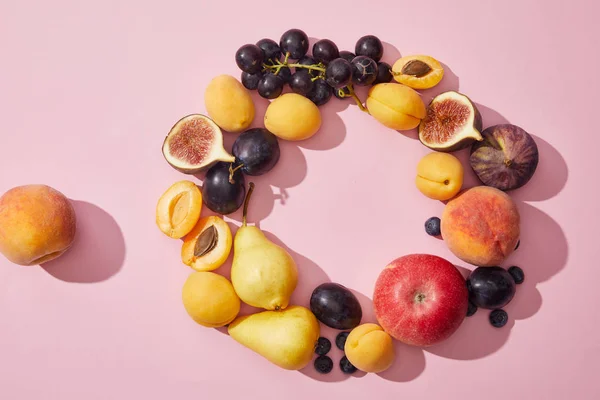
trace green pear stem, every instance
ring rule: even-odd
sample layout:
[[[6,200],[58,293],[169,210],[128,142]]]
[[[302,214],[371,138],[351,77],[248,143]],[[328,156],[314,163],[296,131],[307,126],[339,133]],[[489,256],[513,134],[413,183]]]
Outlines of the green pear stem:
[[[249,182],[249,188],[244,201],[243,209],[242,226],[247,226],[247,214],[249,202],[250,198],[255,186],[253,182]]]

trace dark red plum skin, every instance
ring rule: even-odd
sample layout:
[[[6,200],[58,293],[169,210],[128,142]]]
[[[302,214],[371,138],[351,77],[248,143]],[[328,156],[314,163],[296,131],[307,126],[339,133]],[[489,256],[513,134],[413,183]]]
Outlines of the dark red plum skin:
[[[482,133],[483,140],[474,143],[471,149],[470,160],[470,165],[483,184],[505,191],[513,190],[524,186],[532,177],[536,171],[539,160],[538,148],[532,136],[523,129],[513,124],[500,124],[486,128]]]
[[[347,330],[352,329],[360,324],[362,317],[362,308],[357,298],[352,292],[342,285],[332,282],[320,284],[313,292],[310,299],[310,308],[318,320],[329,327],[340,330]]]

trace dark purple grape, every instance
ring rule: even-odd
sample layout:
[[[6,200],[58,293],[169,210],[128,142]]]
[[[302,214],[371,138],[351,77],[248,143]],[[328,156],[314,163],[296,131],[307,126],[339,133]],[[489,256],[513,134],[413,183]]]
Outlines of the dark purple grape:
[[[247,44],[240,47],[237,51],[235,55],[236,65],[243,71],[252,74],[262,71],[262,66],[264,59],[264,54],[262,50],[257,46],[253,44]]]
[[[311,75],[309,74],[307,70],[297,70],[297,72],[293,74],[289,83],[290,87],[293,92],[306,96],[312,89],[314,85]]]
[[[352,63],[353,75],[353,83],[360,86],[364,86],[372,84],[375,80],[377,76],[377,63],[372,59],[368,57],[364,56],[358,56],[353,59]]]
[[[289,57],[292,59],[297,60],[303,57],[307,53],[309,46],[309,40],[307,35],[302,30],[298,29],[290,29],[284,33],[281,37],[279,46],[283,54],[284,55],[289,52]]]
[[[241,83],[249,90],[256,90],[258,86],[259,81],[263,78],[263,72],[259,72],[255,74],[249,74],[246,72],[242,72],[241,75]]]
[[[312,57],[308,56],[304,56],[299,61],[298,59],[297,64],[306,65],[315,65],[318,63]],[[309,75],[313,77],[315,77],[319,75],[319,71],[317,70],[312,70],[301,68],[296,68],[296,71],[303,70],[304,70],[308,71]]]
[[[326,104],[330,99],[332,95],[333,90],[329,84],[322,79],[318,79],[313,82],[313,89],[305,96],[309,99],[316,105],[319,106]]]
[[[347,86],[342,88],[337,89],[333,89],[333,93],[335,97],[342,100],[347,99],[348,99],[351,97],[349,88]],[[341,90],[344,94],[343,98],[339,93]]]
[[[310,299],[310,309],[319,321],[328,326],[335,329],[345,330],[353,329],[360,324],[362,317],[362,308],[357,298],[352,292],[342,285],[332,282],[324,283],[315,288]]]
[[[280,155],[280,149],[277,137],[265,128],[252,128],[241,133],[236,139],[232,147],[232,153],[236,159],[236,165],[242,165],[241,169],[244,174],[252,176],[257,176],[262,175],[271,170],[278,162]]]
[[[355,53],[357,56],[361,55],[366,56],[372,59],[376,62],[380,61],[383,55],[383,45],[381,41],[376,36],[372,35],[367,35],[360,38],[357,42],[355,48]]]
[[[202,198],[205,205],[211,210],[216,213],[226,215],[234,212],[240,208],[244,201],[245,195],[245,181],[244,176],[240,170],[234,172],[232,181],[230,181],[230,163],[222,162],[218,162],[207,171],[202,187]]]
[[[260,40],[255,44],[264,52],[264,61],[271,60],[280,60],[282,54],[279,45],[272,39],[265,38]]]
[[[346,59],[348,62],[352,62],[352,60],[357,56],[353,53],[348,51],[340,51],[339,53],[339,57]]]
[[[317,62],[321,62],[327,64],[340,56],[338,47],[334,42],[328,39],[322,39],[314,43],[312,50],[312,56]]]
[[[273,99],[279,97],[283,91],[284,81],[281,77],[277,76],[272,73],[266,73],[260,80],[258,85],[257,90],[260,96],[267,99]]]
[[[342,58],[337,58],[330,62],[326,68],[325,77],[326,82],[333,88],[340,88],[348,85],[352,78],[353,69],[350,63]]]
[[[388,83],[392,81],[393,77],[392,73],[391,72],[391,67],[388,63],[382,62],[378,62],[377,76],[373,84],[384,83]]]

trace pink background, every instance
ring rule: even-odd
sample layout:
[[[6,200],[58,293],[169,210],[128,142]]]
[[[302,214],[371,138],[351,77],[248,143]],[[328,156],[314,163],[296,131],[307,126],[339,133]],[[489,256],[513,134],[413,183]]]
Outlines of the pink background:
[[[168,1],[133,1],[20,0],[0,3],[0,110],[1,122],[0,193],[20,184],[45,182],[73,198],[79,219],[77,245],[61,259],[41,267],[19,267],[0,259],[0,399],[210,398],[358,398],[459,399],[468,397],[541,399],[600,398],[596,375],[600,364],[597,247],[597,144],[598,44],[597,1],[442,1],[316,2]],[[181,286],[191,270],[179,261],[180,241],[168,239],[154,225],[156,199],[175,181],[190,178],[170,168],[160,154],[162,140],[174,122],[188,113],[204,112],[203,91],[211,77],[223,73],[240,76],[233,58],[237,47],[267,36],[275,39],[292,26],[304,29],[313,38],[331,38],[343,49],[351,49],[363,34],[377,34],[386,44],[384,60],[392,63],[401,55],[422,53],[434,56],[448,66],[441,86],[422,94],[425,100],[446,89],[458,89],[478,103],[486,126],[508,121],[533,133],[541,154],[539,169],[530,184],[513,193],[523,217],[521,247],[503,266],[522,265],[528,277],[509,306],[510,323],[502,329],[491,328],[484,310],[466,320],[457,333],[445,343],[425,350],[398,345],[395,367],[380,375],[344,377],[336,366],[333,374],[318,377],[311,366],[300,372],[282,371],[217,330],[202,328],[187,317],[181,302]],[[423,221],[442,212],[443,204],[424,198],[414,186],[415,164],[428,150],[409,134],[392,132],[348,102],[335,99],[322,108],[324,127],[313,139],[299,144],[283,143],[281,161],[271,173],[259,179],[250,218],[291,250],[302,273],[293,301],[305,305],[314,286],[331,279],[357,291],[368,321],[373,321],[370,298],[378,271],[392,259],[415,251],[437,254],[465,267],[441,242],[424,234]],[[267,103],[255,95],[258,127]],[[341,355],[336,348],[331,353],[336,365]],[[226,219],[239,225],[239,212]],[[467,186],[476,182],[468,170]],[[236,136],[226,134],[228,147]],[[331,340],[335,332],[323,330]]]

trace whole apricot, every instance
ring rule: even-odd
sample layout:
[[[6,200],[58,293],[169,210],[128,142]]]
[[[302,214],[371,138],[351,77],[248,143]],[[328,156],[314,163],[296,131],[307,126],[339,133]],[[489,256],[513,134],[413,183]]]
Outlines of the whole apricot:
[[[252,124],[255,114],[255,107],[251,96],[247,89],[234,77],[230,75],[219,75],[211,80],[205,91],[205,106],[208,114],[213,121],[222,129],[229,132],[237,133],[245,130]]]
[[[38,184],[31,184],[12,188],[0,197],[0,252],[10,261],[16,264],[25,266],[41,264],[57,258],[70,248],[74,241],[76,230],[76,216],[72,204],[66,196],[50,186]]]
[[[418,163],[417,168],[416,185],[420,192],[429,198],[442,201],[448,200],[454,197],[460,190],[463,183],[464,169],[459,159],[452,155],[447,153],[434,152],[424,156]]]
[[[366,102],[367,108],[370,114],[382,124],[392,129],[399,130],[408,130],[416,128],[420,122],[426,115],[426,106],[418,93],[407,86],[396,83],[382,83],[374,85],[370,90]]]
[[[182,294],[182,300],[186,311],[191,318],[200,325],[207,327],[221,327],[226,325],[233,321],[240,311],[241,303],[230,281],[226,278],[216,273],[204,271],[205,272],[194,272],[189,275],[183,287]]]
[[[349,361],[358,369],[365,372],[376,373],[382,372],[389,368],[393,363],[395,358],[395,352],[392,337],[387,333],[379,325],[372,323],[365,323],[354,328],[347,337],[344,348],[344,351]]]
[[[313,136],[320,129],[321,123],[321,115],[318,107],[310,100],[303,96],[296,93],[286,93],[271,102],[266,111],[264,119],[264,123],[267,130],[284,140],[295,141],[305,140]]]

